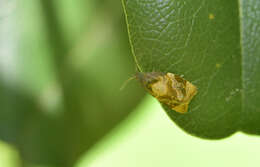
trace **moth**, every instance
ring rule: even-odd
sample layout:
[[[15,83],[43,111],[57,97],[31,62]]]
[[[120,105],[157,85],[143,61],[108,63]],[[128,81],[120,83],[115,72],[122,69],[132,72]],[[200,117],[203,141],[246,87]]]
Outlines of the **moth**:
[[[167,72],[169,73],[155,72],[149,72],[145,73],[143,72],[137,72],[136,77],[141,83],[148,92],[157,99],[160,103],[164,104],[177,112],[182,113],[186,113],[188,110],[188,106],[193,97],[197,94],[197,88],[193,84],[181,77],[177,75]]]

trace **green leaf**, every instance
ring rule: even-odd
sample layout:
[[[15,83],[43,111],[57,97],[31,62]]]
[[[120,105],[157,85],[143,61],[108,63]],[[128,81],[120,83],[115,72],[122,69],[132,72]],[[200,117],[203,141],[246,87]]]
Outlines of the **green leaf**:
[[[204,138],[209,138],[214,139],[226,137],[237,131],[242,131],[254,134],[260,134],[260,107],[258,103],[260,99],[260,74],[260,1],[256,0],[224,1],[226,0],[197,1],[189,0],[123,0],[123,5],[125,12],[129,35],[131,45],[136,64],[140,71],[145,72],[157,71],[162,72],[169,72],[180,75],[198,87],[198,94],[194,97],[189,106],[189,110],[187,114],[180,114],[164,106],[165,110],[174,122],[190,134]]]

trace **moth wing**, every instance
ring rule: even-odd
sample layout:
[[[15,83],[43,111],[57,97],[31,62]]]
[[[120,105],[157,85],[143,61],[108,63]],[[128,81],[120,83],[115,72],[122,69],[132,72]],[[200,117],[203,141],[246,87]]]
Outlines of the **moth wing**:
[[[181,104],[183,105],[179,105],[172,108],[174,110],[177,112],[182,113],[186,113],[188,110],[188,104]]]
[[[188,81],[187,80],[186,87],[186,97],[185,101],[190,101],[193,97],[194,96],[197,94],[197,88],[192,84]]]

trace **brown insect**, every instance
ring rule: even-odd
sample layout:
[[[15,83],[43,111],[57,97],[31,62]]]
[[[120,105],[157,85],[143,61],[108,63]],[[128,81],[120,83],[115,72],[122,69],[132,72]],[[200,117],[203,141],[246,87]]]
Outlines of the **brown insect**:
[[[154,72],[142,73],[144,72],[140,72],[136,74],[136,78],[140,81],[147,91],[153,96],[161,103],[166,105],[177,112],[182,113],[186,113],[188,110],[188,106],[193,97],[195,96],[197,92],[197,87],[192,84],[188,81],[177,75],[170,73]]]

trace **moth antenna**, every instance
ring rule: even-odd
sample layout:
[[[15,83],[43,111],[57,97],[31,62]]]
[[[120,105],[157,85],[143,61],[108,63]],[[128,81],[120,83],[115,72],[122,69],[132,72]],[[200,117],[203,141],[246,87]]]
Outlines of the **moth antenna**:
[[[134,79],[136,79],[136,76],[133,76],[131,77],[124,82],[120,88],[120,92],[121,91],[125,88],[128,83]]]
[[[155,72],[155,68],[153,66],[152,71],[153,72]]]
[[[138,72],[142,72],[142,71],[139,65],[137,63],[136,68],[137,73]]]

